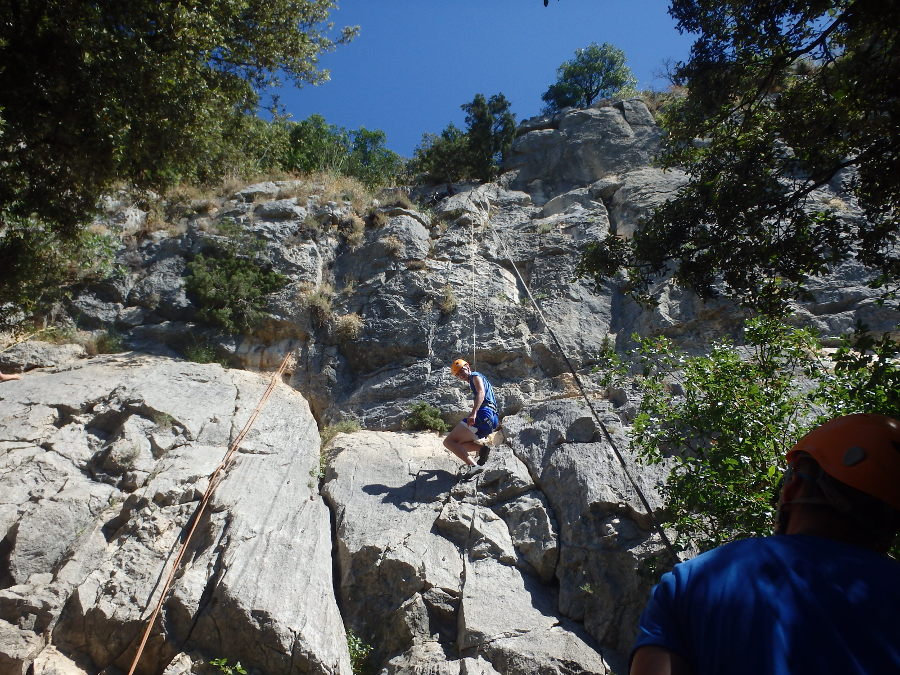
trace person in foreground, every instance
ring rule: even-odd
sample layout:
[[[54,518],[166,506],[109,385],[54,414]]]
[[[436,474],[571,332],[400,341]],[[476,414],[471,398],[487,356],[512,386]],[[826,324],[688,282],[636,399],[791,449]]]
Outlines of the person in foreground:
[[[499,419],[493,389],[489,381],[481,373],[472,370],[470,364],[462,359],[456,359],[451,365],[451,372],[457,379],[467,382],[472,390],[474,398],[472,409],[468,417],[455,426],[444,440],[443,445],[470,467],[465,477],[471,477],[482,471],[489,454],[489,448],[478,442],[486,437],[499,427]],[[470,454],[478,453],[478,463],[474,462]]]
[[[630,668],[631,675],[740,674],[767,675],[877,675],[900,672],[900,563],[885,555],[900,527],[900,420],[873,414],[856,414],[833,419],[805,435],[786,455],[788,466],[779,500],[779,510],[775,536],[734,541],[678,565],[655,586],[642,616]]]

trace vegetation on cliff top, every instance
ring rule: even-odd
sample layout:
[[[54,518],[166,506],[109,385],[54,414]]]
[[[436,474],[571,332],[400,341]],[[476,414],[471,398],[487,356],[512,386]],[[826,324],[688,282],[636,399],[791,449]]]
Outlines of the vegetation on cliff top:
[[[647,300],[652,283],[674,266],[676,281],[709,299],[717,294],[723,281],[727,292],[751,307],[775,311],[790,298],[804,295],[808,276],[826,273],[847,261],[857,260],[874,271],[871,284],[895,295],[900,277],[900,160],[897,150],[898,107],[895,84],[900,80],[900,28],[896,8],[850,0],[793,2],[732,0],[718,3],[673,0],[670,10],[680,30],[700,33],[689,60],[674,69],[675,84],[687,86],[687,96],[675,102],[663,115],[670,140],[662,165],[685,168],[691,179],[677,196],[660,207],[632,239],[625,241],[612,234],[589,248],[580,269],[601,279],[626,268],[635,295]],[[840,182],[851,203],[819,201],[815,189]],[[860,209],[848,217],[845,206]]]

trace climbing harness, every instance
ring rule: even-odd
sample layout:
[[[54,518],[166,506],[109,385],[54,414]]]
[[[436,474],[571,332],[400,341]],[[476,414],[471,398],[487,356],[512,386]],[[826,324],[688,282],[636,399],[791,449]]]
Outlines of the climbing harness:
[[[603,423],[590,400],[574,367],[565,352],[553,329],[547,321],[524,279],[512,259],[503,241],[494,230],[494,239],[502,249],[505,257],[511,266],[518,280],[525,290],[541,321],[545,326],[573,377],[576,384],[595,420],[611,447],[630,483],[639,497],[664,545],[675,561],[680,562],[680,558],[655,516],[643,492],[629,470],[623,456],[619,450],[607,428]]]
[[[201,519],[216,488],[222,480],[225,472],[234,461],[234,456],[247,434],[249,432],[288,366],[293,355],[290,350],[285,356],[279,368],[272,376],[267,388],[242,429],[231,445],[220,463],[210,476],[208,486],[191,520],[191,526],[182,544],[160,593],[158,601],[147,622],[143,636],[127,675],[133,675],[147,642],[153,626],[159,614],[178,569]]]

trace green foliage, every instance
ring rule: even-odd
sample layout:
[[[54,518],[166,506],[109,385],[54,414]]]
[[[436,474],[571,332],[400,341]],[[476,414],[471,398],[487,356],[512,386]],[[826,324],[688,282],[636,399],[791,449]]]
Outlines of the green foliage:
[[[30,218],[9,217],[0,213],[0,309],[0,326],[10,321],[20,312],[29,315],[47,310],[65,295],[64,287],[71,284],[109,275],[114,269],[115,240],[110,235],[89,231],[82,231],[68,238],[62,236],[46,223]]]
[[[264,266],[252,253],[252,247],[235,234],[218,242],[212,241],[207,254],[198,254],[188,265],[188,274],[185,282],[187,291],[194,295],[199,308],[198,315],[203,320],[220,326],[229,333],[251,332],[265,316],[266,296],[284,287],[289,280],[283,275]]]
[[[451,123],[438,135],[426,133],[414,152],[414,156],[410,163],[410,170],[423,180],[435,183],[450,183],[463,180],[469,176],[469,168],[467,160],[468,152],[468,138],[466,133]]]
[[[328,74],[318,70],[318,55],[352,39],[355,28],[335,35],[327,21],[334,0],[285,0],[213,3],[154,1],[79,3],[62,0],[24,0],[0,7],[0,117],[3,140],[0,144],[0,207],[19,217],[37,216],[60,233],[71,235],[91,212],[101,192],[116,178],[156,190],[195,170],[197,158],[205,156],[211,146],[229,143],[230,125],[237,116],[258,109],[259,95],[284,77],[298,84],[323,81]]]
[[[487,99],[479,92],[472,101],[461,106],[466,113],[467,130],[464,132],[451,123],[443,131],[440,136],[425,134],[410,163],[410,170],[421,180],[434,183],[451,182],[468,179],[487,181],[495,177],[504,156],[511,146],[515,136],[515,116],[510,110],[510,103],[501,92]]]
[[[365,642],[351,630],[347,629],[346,634],[347,644],[350,655],[352,671],[354,675],[366,675],[370,670],[369,658],[374,648]]]
[[[238,660],[234,665],[229,665],[228,660],[225,658],[209,659],[209,665],[225,675],[246,675],[247,671]]]
[[[566,107],[587,108],[600,98],[621,97],[635,94],[636,79],[626,64],[626,57],[622,50],[608,43],[598,44],[592,43],[586,47],[576,50],[575,58],[560,65],[557,71],[557,80],[542,96],[542,100],[546,102],[545,112],[554,113]]]
[[[324,427],[320,433],[321,441],[321,448],[325,448],[332,439],[339,433],[354,433],[360,430],[360,424],[355,420],[343,420],[334,424]]]
[[[216,181],[225,174],[264,170],[278,165],[288,144],[284,120],[268,123],[256,118],[261,95],[284,78],[299,84],[324,81],[328,73],[318,69],[318,55],[352,39],[356,29],[335,32],[327,20],[335,0],[184,2],[137,0],[126,2],[72,2],[68,0],[25,0],[0,4],[0,261],[0,306],[9,301],[29,313],[42,308],[74,268],[89,267],[92,256],[83,231],[101,195],[118,181],[160,192],[181,180]]]
[[[300,122],[290,125],[290,146],[284,169],[309,173],[320,171],[333,172],[355,177],[368,187],[373,188],[393,182],[403,167],[403,162],[399,156],[385,147],[386,136],[382,130],[371,130],[361,127],[357,130],[349,130],[330,124],[320,115],[315,114]]]
[[[688,86],[687,95],[668,107],[663,116],[670,143],[661,161],[665,167],[685,167],[690,182],[656,212],[629,242],[616,242],[614,234],[591,249],[582,269],[601,280],[623,267],[629,270],[634,294],[646,297],[648,287],[674,265],[676,282],[708,298],[717,295],[716,281],[723,280],[728,293],[749,306],[771,312],[779,310],[790,297],[804,297],[808,276],[826,273],[847,260],[857,260],[871,269],[869,283],[895,295],[900,277],[900,155],[895,151],[900,110],[896,104],[896,84],[900,79],[900,23],[886,19],[885,9],[877,3],[756,0],[733,0],[717,3],[673,0],[670,11],[681,30],[700,34],[689,59],[674,69],[674,84]],[[856,212],[844,214],[830,201],[821,202],[815,189],[840,182]]]
[[[191,342],[182,349],[182,353],[185,359],[189,361],[202,364],[217,363],[228,369],[230,365],[227,359],[221,355],[219,349],[209,341],[200,339]]]
[[[820,385],[815,398],[836,416],[861,412],[884,414],[900,419],[900,345],[887,333],[876,339],[860,325],[852,336],[845,337],[833,358],[835,364],[833,370],[818,374]]]
[[[898,347],[888,340],[875,341],[860,332],[851,350],[849,341],[831,361],[825,358],[817,338],[806,330],[791,327],[773,319],[753,319],[746,324],[744,346],[738,348],[728,341],[717,342],[706,356],[688,356],[664,338],[641,339],[637,364],[644,374],[637,380],[644,396],[633,426],[632,448],[648,463],[671,462],[671,471],[663,488],[668,525],[677,532],[677,544],[692,542],[705,550],[736,538],[768,534],[772,529],[773,506],[786,452],[810,427],[830,417],[858,412],[875,412],[896,416],[900,413]],[[620,376],[626,365],[613,354],[607,354],[608,366]],[[812,382],[809,387],[798,386],[798,377]]]
[[[409,415],[403,424],[403,428],[413,431],[428,430],[434,431],[440,433],[446,432],[449,428],[446,422],[441,418],[439,409],[425,402],[418,402],[412,405]]]

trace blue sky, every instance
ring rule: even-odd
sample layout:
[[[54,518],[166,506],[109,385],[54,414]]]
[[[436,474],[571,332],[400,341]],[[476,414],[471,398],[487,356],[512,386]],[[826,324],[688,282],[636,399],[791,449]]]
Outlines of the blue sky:
[[[539,97],[555,79],[556,68],[564,61],[572,58],[575,50],[592,42],[609,42],[623,49],[641,88],[664,89],[668,83],[661,75],[665,59],[686,59],[693,37],[679,34],[667,12],[667,0],[552,0],[546,9],[541,0],[339,0],[339,8],[331,14],[336,26],[360,25],[360,35],[352,43],[322,57],[322,66],[331,71],[331,81],[318,86],[284,86],[280,92],[282,106],[298,121],[318,112],[330,123],[349,128],[381,129],[387,133],[388,147],[408,158],[425,132],[438,133],[451,121],[464,128],[464,114],[459,107],[480,92],[488,96],[501,92],[510,100],[518,121],[540,113],[543,103]]]

